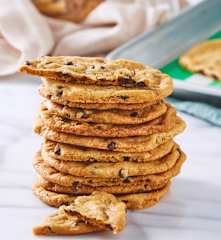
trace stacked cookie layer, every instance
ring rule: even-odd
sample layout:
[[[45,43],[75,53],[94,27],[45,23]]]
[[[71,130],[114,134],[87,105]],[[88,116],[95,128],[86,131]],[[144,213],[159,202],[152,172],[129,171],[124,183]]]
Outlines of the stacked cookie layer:
[[[44,202],[55,207],[71,202],[79,195],[88,195],[95,191],[104,191],[113,194],[126,203],[128,208],[141,208],[150,207],[160,200],[168,190],[171,178],[177,175],[185,159],[185,155],[174,141],[173,138],[184,130],[185,124],[183,120],[177,116],[175,109],[163,99],[172,93],[173,87],[170,77],[148,66],[127,60],[118,60],[110,61],[100,58],[64,57],[43,57],[37,60],[30,61],[21,67],[20,71],[43,77],[39,93],[43,97],[34,129],[36,133],[44,137],[42,148],[37,153],[34,159],[33,164],[38,176],[38,180],[34,187],[34,193]]]

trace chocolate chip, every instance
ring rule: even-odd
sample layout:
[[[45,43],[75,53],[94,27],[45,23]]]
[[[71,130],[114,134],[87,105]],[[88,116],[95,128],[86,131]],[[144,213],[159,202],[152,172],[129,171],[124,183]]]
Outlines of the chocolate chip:
[[[95,65],[92,65],[88,68],[93,69],[97,68],[96,67]]]
[[[129,87],[133,87],[134,86],[136,82],[132,79],[131,78],[130,76],[123,78],[119,80],[119,84],[123,86]]]
[[[70,75],[67,73],[58,73],[58,77],[62,77],[63,76],[66,80],[67,82],[69,78],[70,80]]]
[[[119,96],[121,99],[126,100],[130,97],[127,96]]]
[[[205,72],[202,70],[198,71],[199,74],[205,75]]]
[[[116,143],[114,142],[112,142],[107,145],[108,150],[112,151],[113,150],[116,148]]]
[[[145,83],[143,82],[138,82],[137,85],[137,87],[143,87],[141,88],[145,87]]]
[[[25,61],[25,65],[31,65],[31,62],[29,61]]]
[[[58,97],[62,96],[63,94],[63,90],[59,89],[61,90],[57,90],[56,95]]]
[[[73,65],[73,62],[72,61],[69,61],[65,62],[65,65]]]
[[[211,78],[216,79],[214,80],[218,80],[218,78],[215,74],[211,74]]]
[[[65,119],[66,118],[70,119],[70,114],[66,113],[65,115]]]
[[[132,117],[137,117],[138,116],[138,112],[131,112],[130,115]]]
[[[46,230],[47,228],[46,232],[53,233],[54,233],[54,232],[50,226],[46,226]]]
[[[41,110],[43,111],[47,111],[49,109],[45,106],[42,106]]]
[[[114,230],[112,226],[110,225],[112,224],[108,224],[106,225],[109,230],[112,231]]]
[[[97,124],[95,128],[98,130],[103,130],[103,125],[99,125]]]
[[[105,66],[101,65],[100,68],[104,70],[105,68]]]
[[[64,208],[65,213],[66,213],[72,216],[75,216],[80,213],[76,212],[78,211],[72,210],[67,210]],[[65,204],[67,205],[71,204],[69,203],[70,204]]]
[[[57,143],[54,149],[54,153],[57,155],[61,155],[61,151],[59,143],[58,145]]]
[[[130,183],[130,179],[129,176],[128,176],[124,178],[123,181],[125,183]]]
[[[129,161],[130,157],[128,156],[123,156],[123,160],[125,161]]]
[[[64,117],[62,119],[63,122],[68,123],[72,122],[72,120],[68,118]]]

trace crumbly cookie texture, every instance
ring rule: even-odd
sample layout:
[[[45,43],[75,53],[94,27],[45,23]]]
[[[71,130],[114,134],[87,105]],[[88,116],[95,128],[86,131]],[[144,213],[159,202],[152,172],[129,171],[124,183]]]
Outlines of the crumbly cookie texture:
[[[126,224],[126,205],[115,197],[114,195],[104,192],[95,191],[91,195],[87,196],[80,196],[75,198],[74,202],[67,206],[61,206],[55,214],[48,217],[43,224],[38,226],[34,227],[33,232],[38,235],[61,234],[79,234],[102,230],[112,230],[114,234],[116,234],[123,230]]]
[[[221,41],[220,39],[218,40],[212,40],[206,41],[196,45],[193,47],[188,51],[181,56],[179,61],[182,66],[187,69],[193,72],[198,72],[203,74],[214,79],[218,79],[221,83]]]
[[[123,230],[126,224],[126,204],[121,201],[117,199],[114,195],[104,192],[95,191],[91,195],[87,196],[83,196],[77,197],[73,204],[64,208],[68,211],[75,212],[83,219],[90,224],[112,230],[116,234]]]
[[[174,145],[174,141],[172,140],[160,145],[156,148],[152,150],[144,152],[136,153],[126,153],[118,152],[103,150],[81,147],[73,145],[61,143],[54,142],[46,139],[42,145],[42,151],[45,155],[49,155],[50,157],[64,161],[87,162],[122,162],[126,161],[135,162],[147,162],[156,160],[168,154],[172,149]]]
[[[144,193],[127,194],[121,195],[117,195],[117,198],[125,203],[128,209],[133,209],[131,210],[148,208],[153,206],[160,201],[161,198],[167,193],[169,189],[170,184],[169,182],[166,186],[160,189]],[[41,186],[38,184],[34,184],[33,187],[33,193],[43,202],[49,205],[49,206],[58,207],[64,204],[68,205],[69,204],[74,202],[76,198],[77,197],[73,195],[56,193],[45,189]]]
[[[55,57],[45,56],[38,59],[29,61],[20,67],[20,71],[23,72],[48,78],[51,78],[63,81],[82,84],[91,84],[107,86],[112,85],[118,86],[144,88],[150,90],[162,92],[166,91],[168,93],[172,91],[172,81],[168,75],[164,74],[158,70],[146,65],[126,59],[110,60],[102,58],[87,57],[67,56],[57,56]]]
[[[71,108],[67,106],[59,104],[54,103],[44,98],[41,103],[41,109],[46,111],[52,115],[55,115],[69,119],[77,121],[94,123],[115,124],[119,125],[132,124],[139,124],[147,122],[157,118],[166,113],[168,106],[164,101],[148,106],[144,109],[130,110],[121,110],[117,109],[107,110],[91,109],[75,108]]]
[[[131,104],[147,103],[151,103],[162,100],[167,96],[171,94],[173,90],[168,90],[168,88],[158,89],[149,89],[141,88],[143,89],[133,88],[127,88],[120,86],[108,86],[90,85],[71,83],[58,80],[55,80],[51,78],[42,78],[43,88],[46,88],[49,95],[57,96],[65,101],[75,103],[94,104],[99,103],[110,104],[114,103]]]
[[[174,166],[167,171],[161,173],[135,176],[128,177],[121,174],[116,178],[107,178],[81,177],[75,176],[68,174],[63,173],[57,170],[46,163],[41,157],[40,153],[38,153],[33,160],[33,165],[37,173],[41,176],[48,181],[53,183],[59,185],[67,187],[72,187],[74,190],[82,186],[101,187],[100,190],[104,187],[110,186],[114,187],[118,186],[138,185],[146,181],[147,181],[152,185],[158,185],[162,183],[170,180],[170,179],[178,174],[180,170],[182,165],[186,158],[185,154],[180,150],[180,155]]]
[[[118,137],[139,136],[143,136],[148,135],[159,132],[164,132],[169,130],[174,127],[175,123],[176,115],[176,111],[174,107],[168,106],[167,112],[161,116],[155,119],[148,122],[137,125],[122,125],[102,124],[81,122],[64,117],[59,116],[52,114],[46,109],[41,109],[39,113],[41,119],[46,127],[55,131],[60,132],[68,133],[76,135],[90,136],[105,137]]]
[[[125,178],[132,176],[136,176],[152,174],[161,173],[170,169],[176,162],[180,155],[179,151],[175,145],[171,153],[162,158],[158,160],[153,161],[144,163],[128,162],[110,163],[95,163],[73,162],[62,161],[52,158],[47,155],[42,154],[42,158],[51,166],[61,172],[75,176],[87,177],[96,178],[96,177],[103,178],[116,178],[121,176]]]
[[[186,125],[184,121],[181,118],[177,117],[175,121],[175,126],[168,131],[154,134],[147,136],[132,137],[122,138],[110,138],[78,136],[71,134],[59,132],[50,129],[45,126],[40,118],[37,118],[34,125],[34,131],[42,136],[47,139],[57,142],[65,143],[74,145],[96,149],[100,149],[119,152],[126,152],[124,153],[133,152],[140,152],[149,151],[170,140],[175,136],[180,133],[185,129]]]
[[[101,226],[96,226],[86,223],[81,219],[80,219],[78,215],[71,212],[72,211],[67,211],[65,206],[61,206],[56,213],[53,214],[47,217],[42,224],[34,226],[33,229],[33,233],[36,235],[76,235],[89,233],[96,232],[104,230]]]

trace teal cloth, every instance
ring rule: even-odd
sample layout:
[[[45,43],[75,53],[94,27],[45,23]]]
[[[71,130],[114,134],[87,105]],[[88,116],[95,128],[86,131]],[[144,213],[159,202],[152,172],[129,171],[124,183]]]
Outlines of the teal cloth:
[[[188,101],[183,101],[175,99],[170,97],[168,100],[170,102],[176,107],[178,111],[181,111],[192,115],[196,117],[206,121],[214,125],[221,127],[221,109],[218,108],[205,103],[196,102]]]

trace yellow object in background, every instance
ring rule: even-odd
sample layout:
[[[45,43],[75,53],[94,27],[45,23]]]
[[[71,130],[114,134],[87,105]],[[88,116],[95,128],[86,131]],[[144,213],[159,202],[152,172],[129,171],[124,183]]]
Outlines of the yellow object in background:
[[[219,39],[212,39],[214,40],[210,40],[202,42],[194,46],[180,57],[179,62],[186,69],[195,73],[200,73],[211,78],[211,79],[215,79],[221,82],[221,40]]]
[[[48,16],[61,19],[68,20],[74,22],[80,22],[84,20],[93,9],[97,7],[103,0],[52,0],[32,0],[35,5],[39,10],[39,11]]]

